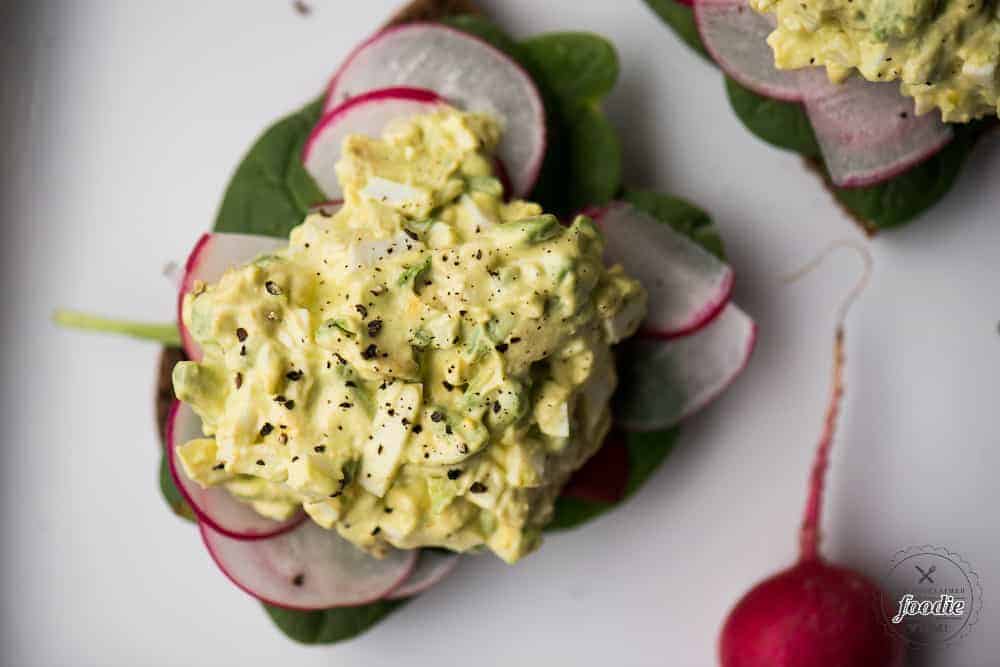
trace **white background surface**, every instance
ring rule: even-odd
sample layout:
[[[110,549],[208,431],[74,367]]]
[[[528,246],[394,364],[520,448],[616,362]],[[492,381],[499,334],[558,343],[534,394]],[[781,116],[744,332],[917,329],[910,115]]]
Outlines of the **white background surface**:
[[[627,182],[684,195],[712,212],[723,232],[737,275],[737,300],[760,322],[760,342],[749,370],[724,398],[691,422],[678,449],[633,503],[581,530],[548,538],[545,548],[512,569],[489,557],[469,559],[451,579],[357,640],[335,647],[303,647],[286,640],[256,605],[218,573],[191,526],[167,513],[155,485],[158,453],[150,404],[157,348],[138,342],[58,331],[47,320],[56,305],[163,321],[172,318],[174,293],[159,271],[167,260],[180,259],[211,221],[234,164],[265,125],[315,95],[347,50],[389,16],[394,1],[317,2],[313,16],[301,17],[286,2],[88,1],[51,6],[2,45],[15,58],[16,77],[6,79],[3,161],[8,189],[2,202],[2,400],[0,662],[6,665],[480,665],[713,665],[718,629],[729,606],[755,581],[791,561],[807,471],[826,401],[832,312],[860,263],[842,255],[799,284],[784,287],[777,278],[831,240],[860,236],[796,158],[762,144],[744,131],[727,107],[720,75],[688,50],[638,1],[483,2],[502,25],[518,36],[559,29],[595,30],[614,40],[620,53],[623,74],[606,110],[624,137]],[[995,664],[1000,647],[1000,564],[998,411],[1000,230],[1000,136],[982,143],[950,197],[916,224],[871,243],[877,267],[872,286],[849,319],[846,413],[835,448],[825,526],[827,555],[879,578],[896,549],[927,542],[963,553],[981,575],[987,604],[976,632],[932,664],[962,667]]]

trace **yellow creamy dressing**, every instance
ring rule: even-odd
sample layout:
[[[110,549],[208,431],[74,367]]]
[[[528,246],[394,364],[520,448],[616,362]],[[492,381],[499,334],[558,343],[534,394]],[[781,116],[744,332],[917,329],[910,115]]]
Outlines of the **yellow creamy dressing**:
[[[315,212],[291,233],[288,247],[227,272],[218,283],[199,287],[184,300],[183,319],[204,352],[203,361],[179,363],[174,372],[175,392],[203,418],[206,437],[183,444],[178,455],[187,475],[203,485],[222,484],[261,513],[280,520],[302,507],[312,519],[377,555],[388,545],[404,548],[438,546],[460,551],[485,546],[512,563],[533,548],[567,477],[598,449],[609,427],[608,401],[616,379],[609,345],[634,332],[645,311],[645,292],[619,268],[603,266],[601,236],[586,217],[564,227],[533,202],[503,202],[501,185],[493,176],[491,155],[500,133],[491,118],[445,109],[394,124],[381,139],[350,135],[337,168],[346,204],[333,216]]]

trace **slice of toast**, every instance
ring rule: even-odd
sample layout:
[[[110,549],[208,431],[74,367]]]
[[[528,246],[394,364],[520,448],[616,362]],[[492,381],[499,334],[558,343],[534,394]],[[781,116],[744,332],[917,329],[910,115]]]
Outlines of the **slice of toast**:
[[[413,0],[408,4],[402,7],[385,23],[386,27],[410,22],[438,20],[447,16],[459,14],[481,14],[480,10],[469,0]],[[175,347],[165,347],[160,356],[155,399],[155,414],[161,441],[166,444],[166,421],[170,406],[175,399],[171,378],[174,365],[186,359],[183,350]],[[358,35],[358,42],[366,36]]]

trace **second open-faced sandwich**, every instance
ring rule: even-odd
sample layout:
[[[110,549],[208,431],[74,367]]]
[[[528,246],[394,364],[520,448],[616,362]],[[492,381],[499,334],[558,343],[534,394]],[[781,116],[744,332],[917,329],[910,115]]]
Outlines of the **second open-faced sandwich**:
[[[729,101],[736,115],[752,133],[775,146],[801,154],[819,173],[844,210],[869,233],[907,223],[939,201],[950,190],[979,136],[996,125],[997,95],[1000,90],[1000,21],[990,3],[873,2],[858,0],[826,0],[814,3],[789,0],[646,0],[649,4],[686,42],[724,70]]]

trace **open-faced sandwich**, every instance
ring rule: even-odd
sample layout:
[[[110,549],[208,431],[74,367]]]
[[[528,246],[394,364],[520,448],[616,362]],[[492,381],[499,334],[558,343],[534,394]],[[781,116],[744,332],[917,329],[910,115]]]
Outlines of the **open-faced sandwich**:
[[[260,600],[279,627],[299,642],[334,642],[358,634],[451,572],[462,553],[489,551],[512,564],[540,545],[544,531],[578,525],[621,502],[638,489],[671,449],[679,421],[705,405],[743,369],[754,344],[754,322],[729,301],[733,279],[708,216],[681,199],[621,187],[618,139],[598,107],[618,74],[614,48],[591,33],[546,34],[517,43],[482,17],[465,14],[394,24],[361,43],[339,67],[323,96],[266,130],[235,171],[213,229],[197,242],[180,276],[178,327],[141,327],[59,314],[62,322],[181,341],[182,351],[165,353],[163,493],[177,513],[195,519],[211,558],[236,585]]]
[[[775,146],[798,153],[817,171],[845,211],[869,233],[909,222],[948,193],[979,136],[996,125],[1000,79],[1000,20],[992,3],[847,0],[690,0],[646,0],[650,7],[693,48],[713,61],[725,72],[728,97],[735,114],[752,133]]]

